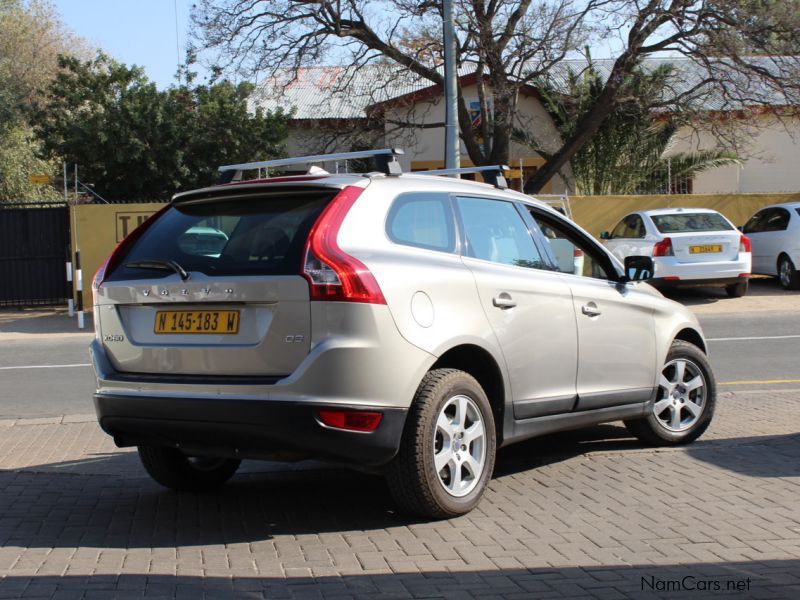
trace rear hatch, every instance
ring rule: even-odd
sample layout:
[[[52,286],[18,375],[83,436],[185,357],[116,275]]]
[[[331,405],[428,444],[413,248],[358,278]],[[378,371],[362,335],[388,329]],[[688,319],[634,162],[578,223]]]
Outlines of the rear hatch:
[[[112,363],[120,372],[159,375],[233,376],[281,377],[290,374],[307,355],[310,348],[310,313],[309,284],[301,274],[302,256],[307,236],[318,215],[339,189],[314,187],[249,190],[234,186],[224,191],[186,199],[167,208],[115,257],[97,292],[97,317],[105,348]]]
[[[693,263],[738,260],[741,233],[719,213],[697,213],[683,212],[681,213],[655,215],[651,217],[657,229],[671,240],[674,254],[679,263]]]

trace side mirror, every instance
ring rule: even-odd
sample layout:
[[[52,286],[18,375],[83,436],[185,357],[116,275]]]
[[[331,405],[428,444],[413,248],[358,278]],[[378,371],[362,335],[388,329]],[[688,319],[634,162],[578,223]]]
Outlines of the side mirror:
[[[600,239],[602,240],[606,240],[610,239],[610,234],[608,231],[604,231],[600,233]]]
[[[624,258],[625,275],[627,281],[642,281],[650,279],[654,276],[654,264],[652,258],[648,256],[629,256]]]

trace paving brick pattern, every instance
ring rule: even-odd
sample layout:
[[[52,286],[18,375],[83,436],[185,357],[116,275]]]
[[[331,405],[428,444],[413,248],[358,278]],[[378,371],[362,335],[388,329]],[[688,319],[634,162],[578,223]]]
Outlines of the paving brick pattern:
[[[316,464],[288,466],[251,462],[220,492],[182,495],[161,489],[145,476],[133,451],[116,449],[91,418],[0,422],[0,598],[430,598],[502,597],[507,598],[800,598],[800,392],[722,393],[713,427],[696,444],[680,449],[643,448],[618,423],[535,440],[501,450],[493,481],[482,504],[468,516],[441,522],[425,522],[397,514],[382,479]]]

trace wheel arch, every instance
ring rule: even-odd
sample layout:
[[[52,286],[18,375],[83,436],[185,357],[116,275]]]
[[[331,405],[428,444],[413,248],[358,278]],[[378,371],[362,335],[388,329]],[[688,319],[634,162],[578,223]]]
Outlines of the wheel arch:
[[[503,421],[505,414],[506,386],[500,366],[491,353],[483,348],[473,344],[463,344],[449,349],[440,356],[431,369],[444,368],[453,368],[466,372],[475,378],[484,390],[492,407],[498,444],[500,447],[503,436]]]
[[[706,343],[702,336],[697,330],[687,327],[678,331],[674,338],[676,340],[681,340],[693,344],[702,350],[704,354],[708,354]]]

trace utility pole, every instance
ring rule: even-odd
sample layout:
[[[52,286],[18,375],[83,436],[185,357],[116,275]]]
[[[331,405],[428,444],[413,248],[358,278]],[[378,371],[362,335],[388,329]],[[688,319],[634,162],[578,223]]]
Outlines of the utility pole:
[[[454,11],[453,0],[444,0],[443,11],[444,46],[445,70],[445,106],[446,110],[445,127],[445,169],[460,168],[460,150],[458,122],[456,55],[456,41],[454,27]]]

